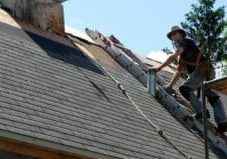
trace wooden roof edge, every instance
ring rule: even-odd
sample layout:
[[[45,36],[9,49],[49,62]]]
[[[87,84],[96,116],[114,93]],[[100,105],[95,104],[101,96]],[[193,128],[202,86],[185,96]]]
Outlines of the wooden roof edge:
[[[9,131],[4,130],[0,130],[0,150],[28,156],[46,159],[55,159],[53,158],[60,159],[93,159],[97,158],[102,159],[117,159],[116,157],[110,156],[103,154],[98,153],[84,149],[80,149],[72,146],[68,146],[63,144],[58,143],[49,141],[42,139],[16,133]]]
[[[209,85],[218,83],[226,80],[227,82],[227,76],[224,76],[224,77],[216,79],[210,81],[204,82]]]

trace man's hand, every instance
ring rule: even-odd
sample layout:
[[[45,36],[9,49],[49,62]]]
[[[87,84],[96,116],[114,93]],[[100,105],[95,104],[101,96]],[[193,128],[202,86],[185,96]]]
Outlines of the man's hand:
[[[163,88],[168,94],[175,94],[176,93],[174,89],[168,84],[169,85],[164,85]]]

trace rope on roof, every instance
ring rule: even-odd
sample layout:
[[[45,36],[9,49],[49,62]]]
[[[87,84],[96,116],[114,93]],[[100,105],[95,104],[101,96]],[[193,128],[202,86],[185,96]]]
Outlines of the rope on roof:
[[[86,29],[86,33],[100,46],[107,51],[110,56],[118,62],[119,62],[121,66],[122,66],[137,79],[146,87],[147,85],[147,74],[140,68],[141,67],[136,65],[135,61],[131,56],[131,58],[125,54],[122,50],[120,50],[112,44],[112,43],[106,36],[101,33],[97,31],[93,31],[89,29]],[[178,114],[174,116],[177,117],[182,117],[182,118],[189,114],[189,111],[187,110],[183,107],[182,108],[180,103],[179,103],[164,90],[159,86],[158,85],[157,95],[158,99],[162,99],[163,105],[168,109],[169,109]],[[221,139],[214,135],[210,130],[208,134],[209,139],[213,145],[221,150],[226,154],[227,154],[227,150],[225,145],[224,144]],[[203,126],[202,124],[197,121],[193,121],[196,128],[199,132],[204,133]],[[161,78],[157,77],[158,82],[163,83],[163,81]],[[127,91],[123,90],[122,90],[123,93]]]
[[[184,158],[189,159],[194,159],[179,149],[174,142],[173,143],[167,135],[166,135],[162,129],[160,129],[160,127],[153,122],[147,117],[136,103],[135,103],[127,92],[127,91],[124,87],[116,78],[112,76],[108,70],[103,66],[99,65],[101,64],[95,63],[101,68],[102,68],[105,73],[115,82],[117,86],[122,92],[129,100],[132,104],[137,110],[145,119],[149,124],[151,126],[152,126],[159,135],[160,136],[170,145],[180,153]]]

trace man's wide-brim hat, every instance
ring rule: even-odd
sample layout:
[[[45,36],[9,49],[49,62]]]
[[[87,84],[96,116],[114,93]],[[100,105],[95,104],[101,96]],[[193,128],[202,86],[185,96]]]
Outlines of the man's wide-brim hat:
[[[170,40],[174,32],[178,32],[182,33],[184,37],[186,36],[186,32],[178,26],[173,26],[172,25],[171,30],[167,35],[167,36]]]

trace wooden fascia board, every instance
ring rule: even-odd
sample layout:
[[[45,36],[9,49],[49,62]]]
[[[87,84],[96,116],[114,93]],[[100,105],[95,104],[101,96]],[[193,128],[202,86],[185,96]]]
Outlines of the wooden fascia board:
[[[214,89],[221,92],[226,95],[227,95],[227,77],[222,77],[224,78],[216,79],[211,81],[205,82],[208,84],[209,88]]]
[[[29,144],[9,139],[3,138],[0,137],[0,150],[6,151],[27,156],[32,157],[44,159],[91,159],[89,158],[80,156],[80,155],[71,154],[55,150],[47,148],[39,147],[41,146],[36,146]]]
[[[6,151],[14,153],[18,153],[22,155],[39,158],[42,159],[117,159],[117,157],[115,157],[90,151],[85,149],[80,149],[62,144],[57,143],[48,141],[41,139],[28,136],[15,133],[3,130],[0,130],[0,150]]]

